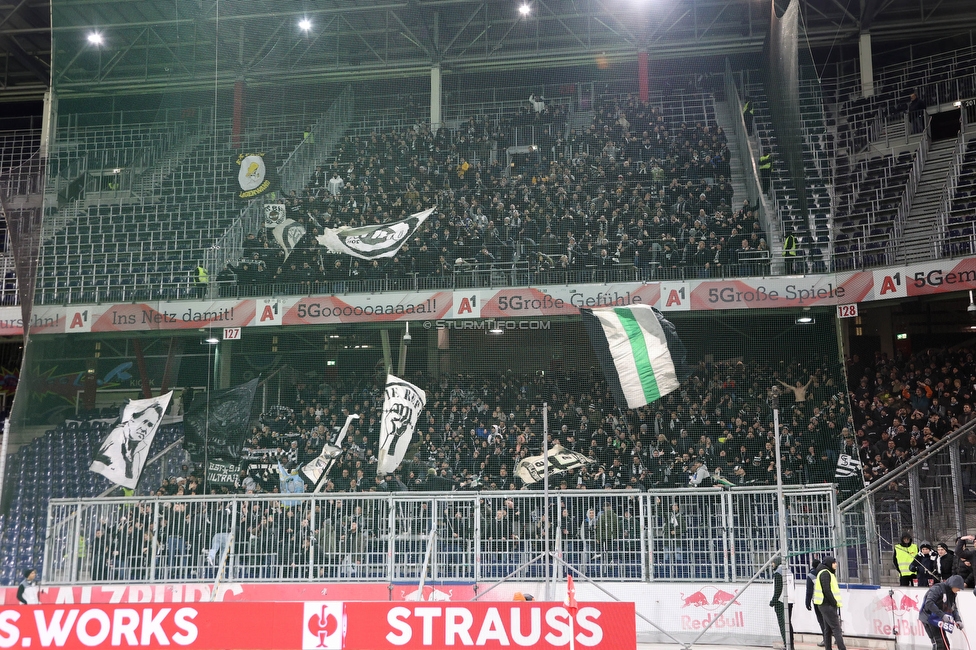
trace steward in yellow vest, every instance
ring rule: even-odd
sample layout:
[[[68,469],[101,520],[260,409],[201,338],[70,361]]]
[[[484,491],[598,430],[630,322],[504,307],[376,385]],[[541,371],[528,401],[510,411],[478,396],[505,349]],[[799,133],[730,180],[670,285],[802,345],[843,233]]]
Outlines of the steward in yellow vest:
[[[813,603],[821,613],[823,620],[823,645],[825,650],[832,650],[832,638],[836,642],[838,650],[847,650],[842,634],[840,616],[839,612],[842,605],[841,594],[836,576],[837,560],[833,557],[826,557],[817,570],[814,585]]]
[[[894,546],[893,557],[894,566],[898,570],[900,578],[900,586],[912,586],[914,580],[916,575],[912,567],[913,562],[918,553],[918,549],[917,545],[913,543],[911,535],[903,534],[899,543]]]

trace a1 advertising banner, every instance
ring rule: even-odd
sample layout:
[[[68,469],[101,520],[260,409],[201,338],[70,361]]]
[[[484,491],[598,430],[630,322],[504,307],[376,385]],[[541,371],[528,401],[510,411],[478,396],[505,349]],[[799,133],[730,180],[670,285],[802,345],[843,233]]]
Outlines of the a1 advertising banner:
[[[416,603],[307,601],[278,603],[202,603],[133,605],[49,605],[0,608],[0,647],[65,648],[118,647],[258,650],[326,649],[331,650],[421,648],[436,650],[460,647],[553,649],[570,647],[571,638],[577,648],[636,649],[635,609],[633,603],[580,603],[574,617],[559,603]]]
[[[412,293],[356,294],[344,296],[329,296],[302,298],[288,304],[284,311],[283,325],[300,325],[407,320],[431,320],[444,318],[450,311],[453,297],[452,292],[418,292]]]
[[[509,320],[578,315],[579,309],[649,305],[664,311],[829,307],[976,289],[976,257],[827,275],[631,283],[560,285],[521,288],[442,291],[361,293],[288,298],[228,299],[209,301],[168,301],[106,305],[38,305],[32,313],[32,334],[48,334],[191,329],[205,327],[235,327],[355,323],[382,321],[435,321],[445,319],[486,319]],[[13,335],[23,332],[19,308],[0,308],[0,334]]]

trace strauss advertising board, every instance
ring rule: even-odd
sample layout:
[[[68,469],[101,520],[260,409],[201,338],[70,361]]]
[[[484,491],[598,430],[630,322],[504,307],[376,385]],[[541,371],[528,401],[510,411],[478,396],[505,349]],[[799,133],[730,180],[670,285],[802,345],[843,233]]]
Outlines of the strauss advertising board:
[[[129,605],[48,605],[0,608],[0,648],[81,648],[104,647],[270,650],[322,649],[337,650],[369,648],[375,650],[413,649],[500,648],[550,649],[569,648],[571,640],[576,648],[636,649],[634,603],[580,603],[575,613],[557,603],[417,603],[310,601],[275,603],[205,603]]]

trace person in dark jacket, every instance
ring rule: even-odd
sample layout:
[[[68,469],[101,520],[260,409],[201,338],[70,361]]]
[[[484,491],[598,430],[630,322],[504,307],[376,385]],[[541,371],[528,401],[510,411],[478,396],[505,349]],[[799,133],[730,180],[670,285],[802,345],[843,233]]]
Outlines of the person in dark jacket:
[[[933,572],[939,581],[944,581],[953,574],[953,565],[955,560],[955,556],[945,543],[938,543],[936,549],[936,554],[934,562]]]
[[[831,638],[835,639],[838,650],[847,650],[842,633],[840,615],[840,609],[842,605],[841,594],[836,576],[837,562],[836,558],[827,556],[823,561],[817,571],[814,583],[814,589],[813,604],[818,607],[823,618],[824,626],[823,643],[826,650],[831,650]]]
[[[784,605],[782,598],[784,586],[784,573],[789,570],[788,566],[783,564],[782,559],[778,556],[772,560],[771,564],[773,571],[773,593],[769,605],[774,611],[776,615],[784,645],[786,644],[787,624],[787,619],[789,622],[790,648],[796,648],[792,622],[792,614],[793,606],[792,602],[788,602],[788,614],[789,618],[787,618],[787,609]]]
[[[917,575],[917,585],[928,587],[939,581],[936,576],[933,570],[936,556],[929,543],[923,542],[919,547],[919,552],[911,563],[910,570]]]
[[[973,552],[965,547],[967,542],[973,540],[972,534],[958,538],[955,550],[955,560],[953,566],[953,574],[961,576],[963,578],[965,586],[970,587],[976,586],[976,580],[973,573]]]
[[[27,605],[35,605],[40,604],[39,597],[39,590],[37,582],[37,572],[32,568],[28,568],[23,571],[24,578],[18,587],[16,596],[19,603]]]
[[[949,645],[944,626],[947,625],[962,628],[962,624],[956,604],[956,595],[962,590],[964,583],[960,576],[954,575],[944,582],[935,585],[928,589],[925,596],[919,612],[919,618],[932,642],[935,650],[948,650]]]
[[[815,582],[817,570],[820,565],[820,558],[814,555],[811,559],[810,569],[806,577],[806,583],[805,606],[808,611],[813,610],[816,616],[817,621],[821,631],[822,636],[824,633],[824,624],[822,616],[819,609],[814,607],[812,603],[815,589]],[[816,644],[821,647],[824,645],[823,639]]]

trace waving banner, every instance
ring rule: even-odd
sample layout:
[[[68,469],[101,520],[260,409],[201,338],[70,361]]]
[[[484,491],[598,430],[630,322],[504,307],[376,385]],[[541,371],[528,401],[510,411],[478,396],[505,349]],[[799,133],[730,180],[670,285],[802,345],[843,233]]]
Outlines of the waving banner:
[[[228,389],[213,391],[209,396],[203,395],[196,398],[184,415],[184,447],[195,462],[203,462],[205,456],[208,460],[221,459],[231,461],[240,461],[242,447],[244,442],[258,380],[257,377],[248,382]]]
[[[550,476],[598,462],[583,454],[567,450],[557,443],[548,453],[549,472]],[[524,458],[518,463],[515,470],[515,475],[527,485],[543,480],[545,473],[545,455]]]
[[[129,489],[134,489],[138,482],[150,448],[163,416],[169,405],[173,393],[171,391],[159,397],[139,400],[130,400],[123,408],[120,419],[103,441],[93,459],[90,470],[104,476],[116,484]]]
[[[283,224],[287,215],[286,205],[282,203],[269,203],[264,206],[265,222],[265,228],[271,229]]]
[[[380,438],[380,450],[378,456],[377,475],[388,474],[394,471],[401,463],[411,442],[418,418],[426,403],[426,393],[414,385],[392,375],[388,375],[386,384]]]
[[[360,416],[356,414],[347,415],[346,421],[339,434],[334,444],[325,443],[319,456],[307,463],[302,469],[303,474],[315,485],[321,487],[320,481],[323,477],[327,478],[329,472],[342,453],[341,445],[353,420],[358,420]]]
[[[276,182],[274,165],[268,160],[263,152],[250,152],[241,154],[236,158],[236,163],[239,167],[235,195],[238,200],[247,201],[267,193],[275,189]]]
[[[325,233],[317,238],[320,244],[334,252],[368,260],[382,258],[393,257],[416,230],[434,212],[433,208],[412,215],[400,221],[362,227],[342,227],[334,229],[325,229]]]

